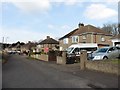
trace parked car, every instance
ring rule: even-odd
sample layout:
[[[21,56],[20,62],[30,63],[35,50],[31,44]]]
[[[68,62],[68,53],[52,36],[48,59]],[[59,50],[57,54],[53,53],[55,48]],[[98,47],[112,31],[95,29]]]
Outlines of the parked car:
[[[67,53],[67,62],[70,63],[79,62],[80,60],[80,54],[81,50],[85,50],[88,52],[86,53],[91,53],[93,51],[97,50],[98,46],[97,44],[89,43],[82,43],[78,44],[74,44],[69,47],[68,46]]]
[[[16,54],[16,51],[12,50],[7,52],[9,53],[7,54]]]
[[[92,60],[96,60],[109,59],[113,59],[120,58],[120,47],[116,46],[112,47],[105,47],[101,48],[96,51],[95,51],[91,54],[91,58]]]

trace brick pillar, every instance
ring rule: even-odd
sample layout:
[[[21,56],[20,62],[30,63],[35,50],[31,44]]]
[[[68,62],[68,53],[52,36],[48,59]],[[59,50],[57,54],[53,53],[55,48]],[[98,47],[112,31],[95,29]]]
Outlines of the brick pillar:
[[[67,55],[66,51],[63,51],[62,54],[62,64],[66,64],[66,55]]]
[[[84,50],[82,52],[81,50],[80,57],[80,66],[81,70],[84,70],[85,68],[85,64],[87,63],[85,63],[87,60],[87,52],[88,51]]]

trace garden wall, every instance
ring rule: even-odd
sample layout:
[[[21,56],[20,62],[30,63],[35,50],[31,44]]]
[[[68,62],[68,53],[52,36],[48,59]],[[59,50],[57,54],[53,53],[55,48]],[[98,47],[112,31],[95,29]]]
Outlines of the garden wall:
[[[118,69],[119,71],[118,64],[118,60],[100,60],[98,61],[86,61],[86,68],[89,69],[100,71],[108,73],[112,73],[115,74],[120,75],[118,72],[119,72]]]
[[[31,57],[39,60],[48,61],[48,55],[44,54],[38,55],[40,54],[35,54],[37,55],[31,55]]]

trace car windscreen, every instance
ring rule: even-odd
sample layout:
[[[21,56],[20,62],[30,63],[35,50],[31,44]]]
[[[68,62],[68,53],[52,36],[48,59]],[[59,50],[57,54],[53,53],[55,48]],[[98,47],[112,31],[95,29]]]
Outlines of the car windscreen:
[[[119,50],[120,50],[120,47],[115,47]]]
[[[71,47],[67,49],[67,53],[70,53],[73,49],[73,47]]]
[[[101,48],[97,50],[96,53],[104,53],[109,49],[107,48]]]

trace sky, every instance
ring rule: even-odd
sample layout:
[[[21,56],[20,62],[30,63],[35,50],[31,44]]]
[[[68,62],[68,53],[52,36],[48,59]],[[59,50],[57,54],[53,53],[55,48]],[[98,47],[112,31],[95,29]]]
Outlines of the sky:
[[[113,23],[117,23],[118,21],[118,1],[120,0],[107,0],[103,1],[99,0],[1,0],[0,3],[0,38],[1,38],[0,42],[9,43],[14,43],[18,41],[27,43],[29,41],[34,41],[38,42],[39,40],[44,39],[47,37],[45,36],[49,36],[55,39],[57,38],[57,39],[63,36],[73,30],[77,28],[79,23],[83,23],[86,25],[90,24],[91,25],[98,27],[102,27],[104,25],[102,24]],[[4,40],[3,42],[3,38],[4,36]]]

